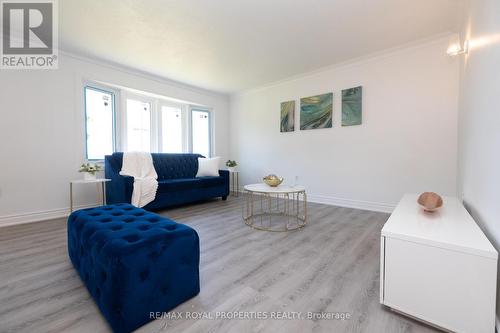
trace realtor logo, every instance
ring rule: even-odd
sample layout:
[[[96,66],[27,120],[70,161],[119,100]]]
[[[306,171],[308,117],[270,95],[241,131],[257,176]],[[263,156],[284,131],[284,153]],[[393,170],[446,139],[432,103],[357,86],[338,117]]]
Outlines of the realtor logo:
[[[28,2],[16,0],[0,0],[1,16],[2,21],[1,28],[1,59],[0,68],[5,69],[57,69],[58,63],[57,44],[58,40],[57,35],[58,30],[57,23],[57,5],[56,0],[32,0]]]

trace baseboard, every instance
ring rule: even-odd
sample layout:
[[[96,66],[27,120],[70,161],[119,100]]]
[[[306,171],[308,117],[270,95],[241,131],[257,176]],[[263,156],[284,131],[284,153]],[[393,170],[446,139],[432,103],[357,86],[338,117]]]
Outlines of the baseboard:
[[[63,208],[50,210],[17,214],[4,216],[0,216],[0,227],[42,221],[53,219],[62,218],[68,217],[70,208]],[[81,205],[74,207],[74,210],[88,208],[96,205]]]
[[[308,194],[307,197],[308,201],[318,203],[357,209],[373,211],[388,213],[392,213],[395,208],[396,204],[391,204],[375,202],[358,200],[346,199],[320,195]]]
[[[495,316],[496,325],[495,326],[495,330],[497,333],[500,332],[500,321],[498,316]]]
[[[388,213],[392,213],[396,206],[396,204],[392,204],[376,202],[357,200],[347,199],[328,196],[320,195],[316,195],[307,193],[307,200],[310,202],[319,203],[328,205],[359,209],[364,210],[380,212]],[[238,192],[243,193],[244,191],[243,187],[241,187]]]

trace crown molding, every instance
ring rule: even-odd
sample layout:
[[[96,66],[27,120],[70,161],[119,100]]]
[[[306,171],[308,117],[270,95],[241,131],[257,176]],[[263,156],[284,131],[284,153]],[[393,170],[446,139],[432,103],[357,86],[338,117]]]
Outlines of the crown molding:
[[[428,38],[418,40],[380,51],[372,53],[345,61],[326,66],[310,71],[288,77],[284,79],[275,81],[252,88],[242,90],[231,94],[231,98],[253,93],[273,87],[310,77],[312,77],[327,71],[340,70],[362,65],[394,56],[395,55],[413,52],[419,49],[432,45],[442,43],[449,41],[450,37],[455,35],[457,33],[449,32],[434,35]]]

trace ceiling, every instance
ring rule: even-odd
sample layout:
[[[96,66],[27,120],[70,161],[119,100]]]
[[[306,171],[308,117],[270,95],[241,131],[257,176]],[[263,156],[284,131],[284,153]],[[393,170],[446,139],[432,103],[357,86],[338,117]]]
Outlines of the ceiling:
[[[330,65],[438,34],[456,31],[460,0],[244,0],[85,0],[60,0],[60,48],[66,51],[102,59],[191,85],[223,93],[231,93],[262,85]]]

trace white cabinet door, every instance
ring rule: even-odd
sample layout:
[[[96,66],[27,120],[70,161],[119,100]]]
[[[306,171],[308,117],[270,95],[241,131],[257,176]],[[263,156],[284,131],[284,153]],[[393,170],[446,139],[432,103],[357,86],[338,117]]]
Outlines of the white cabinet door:
[[[495,329],[496,269],[496,260],[493,259],[388,237],[382,237],[384,247],[381,277],[383,282],[381,289],[384,304],[402,312],[433,324],[456,332],[487,333],[493,333]]]

